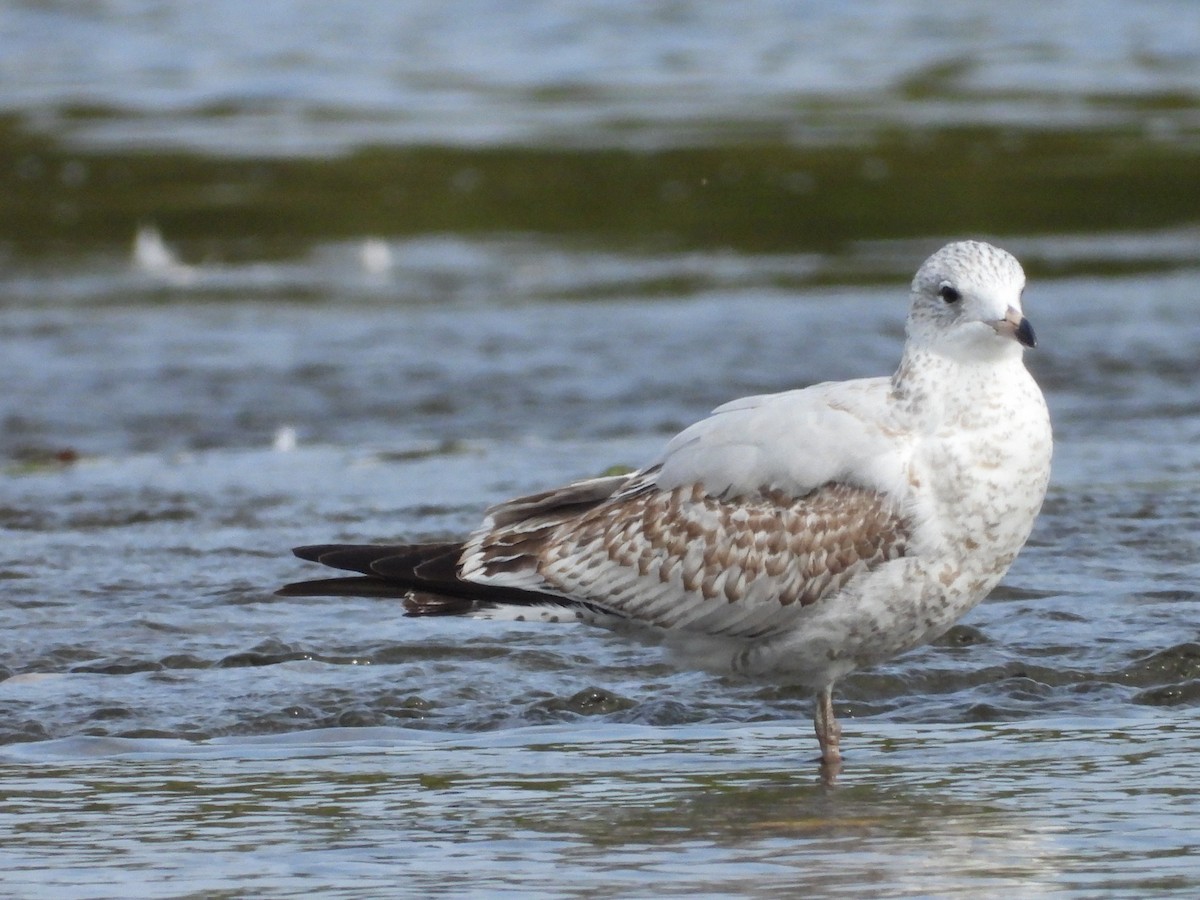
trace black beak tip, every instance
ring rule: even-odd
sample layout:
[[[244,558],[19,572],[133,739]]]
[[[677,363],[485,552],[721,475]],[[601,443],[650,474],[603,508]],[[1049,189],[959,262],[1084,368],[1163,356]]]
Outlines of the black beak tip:
[[[1019,343],[1028,348],[1035,348],[1037,344],[1034,330],[1028,319],[1023,317],[1020,322],[1015,332],[1015,336]]]

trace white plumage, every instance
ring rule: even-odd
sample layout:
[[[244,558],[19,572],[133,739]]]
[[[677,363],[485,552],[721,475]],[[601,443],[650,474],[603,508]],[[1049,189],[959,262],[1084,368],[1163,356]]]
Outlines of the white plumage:
[[[286,587],[288,593],[404,593],[410,614],[477,613],[504,608],[549,609],[601,624],[630,621],[667,633],[669,644],[689,663],[796,680],[817,692],[816,728],[826,766],[839,761],[839,729],[833,717],[831,691],[837,678],[937,637],[992,590],[1023,546],[1042,503],[1049,474],[1052,441],[1046,403],[1023,363],[1023,347],[1033,345],[1033,332],[1022,312],[1023,271],[1013,256],[988,244],[969,241],[946,245],[923,264],[913,281],[904,350],[896,374],[735,400],[675,436],[658,459],[632,475],[593,479],[495,506],[465,542],[397,547],[325,546],[298,548],[297,555],[364,574]]]

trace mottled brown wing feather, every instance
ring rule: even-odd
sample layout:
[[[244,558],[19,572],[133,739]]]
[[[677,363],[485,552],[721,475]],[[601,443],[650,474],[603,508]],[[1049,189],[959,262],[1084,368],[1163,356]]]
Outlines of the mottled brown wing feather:
[[[693,627],[711,633],[761,633],[773,610],[810,605],[839,591],[855,575],[905,554],[909,530],[899,511],[879,492],[832,482],[799,498],[765,488],[755,495],[728,499],[707,496],[699,484],[663,491],[652,489],[621,495],[576,514],[556,515],[553,510],[474,536],[464,549],[463,572],[469,578],[549,591],[589,601],[629,617],[668,627]],[[721,610],[722,603],[744,608]]]

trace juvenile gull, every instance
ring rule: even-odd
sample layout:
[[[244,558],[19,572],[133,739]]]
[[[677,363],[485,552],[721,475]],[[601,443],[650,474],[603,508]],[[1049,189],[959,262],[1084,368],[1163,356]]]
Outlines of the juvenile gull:
[[[1022,312],[1023,272],[1015,257],[984,242],[949,243],[924,262],[914,278],[901,362],[893,376],[837,382],[728,402],[672,439],[655,462],[631,474],[589,479],[491,507],[479,528],[462,541],[408,545],[322,545],[296,548],[296,556],[361,575],[289,584],[281,594],[403,597],[408,615],[465,614],[481,617],[568,619],[653,629],[689,664],[806,685],[816,694],[814,721],[824,765],[838,765],[840,730],[832,709],[832,686],[843,675],[935,639],[995,588],[1023,545],[1040,510],[1049,477],[1052,437],[1044,397],[1023,363],[1023,349],[1035,345],[1033,330]]]

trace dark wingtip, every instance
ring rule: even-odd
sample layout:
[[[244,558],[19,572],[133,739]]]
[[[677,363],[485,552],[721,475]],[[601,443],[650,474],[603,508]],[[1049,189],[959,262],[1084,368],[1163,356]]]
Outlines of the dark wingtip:
[[[307,545],[292,548],[292,553],[297,557],[304,560],[315,562],[320,562],[320,557],[324,554],[332,550],[337,548],[337,545],[322,544],[320,545]]]
[[[403,599],[408,592],[406,588],[384,580],[367,576],[352,576],[339,578],[321,579],[290,583],[280,588],[275,592],[275,596],[286,597],[357,597],[391,599]]]

